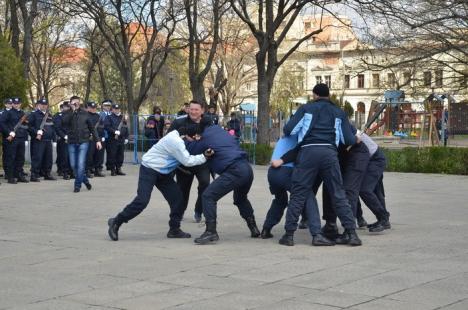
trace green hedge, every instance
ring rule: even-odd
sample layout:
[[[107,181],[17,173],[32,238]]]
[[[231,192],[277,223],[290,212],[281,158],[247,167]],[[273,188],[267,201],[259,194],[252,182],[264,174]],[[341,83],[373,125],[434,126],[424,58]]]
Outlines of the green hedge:
[[[248,153],[250,162],[253,162],[254,158],[253,157],[255,154],[255,164],[260,165],[265,165],[269,164],[271,157],[273,149],[270,145],[258,144],[241,143],[241,147]]]
[[[413,148],[410,147],[396,150],[384,149],[387,160],[387,171],[402,172],[427,173],[458,174],[463,175],[468,175],[468,148],[431,147],[421,148]]]

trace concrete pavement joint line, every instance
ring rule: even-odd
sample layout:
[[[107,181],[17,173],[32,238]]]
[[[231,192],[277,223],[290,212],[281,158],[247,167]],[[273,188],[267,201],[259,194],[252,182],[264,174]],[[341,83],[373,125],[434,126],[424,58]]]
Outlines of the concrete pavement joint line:
[[[348,284],[350,284],[354,282],[362,280],[367,279],[384,274],[391,272],[401,270],[397,268],[398,269],[392,269],[381,272],[374,274],[362,277],[361,277],[358,279],[346,281],[344,281],[339,284],[324,288],[327,290]]]
[[[457,305],[455,304],[460,303],[466,300],[468,300],[468,298],[465,298],[458,300],[454,302],[441,306],[437,307],[438,308],[434,308],[431,310],[436,310],[443,309],[449,307],[453,305]]]
[[[425,282],[412,286],[384,295],[374,298],[376,299],[371,300],[356,304],[356,305],[353,306],[365,304],[376,300],[383,299],[392,295],[398,294],[398,293],[406,291],[410,289],[428,284],[442,280],[447,279],[455,275],[452,275],[454,274],[448,276],[432,280]],[[393,299],[392,297],[392,300],[402,301],[403,300]],[[347,307],[343,309],[348,309],[351,307]],[[464,274],[466,273],[461,273]]]

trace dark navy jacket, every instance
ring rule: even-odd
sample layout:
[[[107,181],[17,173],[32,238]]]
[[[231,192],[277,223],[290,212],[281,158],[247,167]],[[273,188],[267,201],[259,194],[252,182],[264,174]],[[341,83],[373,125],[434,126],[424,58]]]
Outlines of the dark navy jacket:
[[[300,107],[290,120],[284,127],[284,134],[287,136],[297,134],[300,145],[321,144],[335,145],[337,148],[340,143],[347,145],[352,145],[356,143],[356,139],[351,131],[349,122],[343,110],[336,106],[329,100],[321,99],[311,103],[306,104]]]
[[[22,110],[11,109],[3,112],[0,116],[0,128],[5,138],[9,136],[10,132],[12,132],[19,121],[25,114]],[[28,132],[27,133],[26,119],[23,124],[18,128],[16,132],[15,139],[22,140],[22,141],[27,140]]]
[[[56,135],[59,137],[56,139],[60,140],[60,139],[64,140],[65,137],[68,133],[66,129],[62,125],[62,121],[63,113],[61,112],[57,113],[53,116],[53,122],[55,127]]]
[[[117,131],[123,116],[122,114],[118,116],[116,114],[112,113],[105,118],[104,125],[105,129],[108,133],[109,137],[108,140],[115,140],[115,131]],[[120,130],[120,135],[117,140],[122,143],[123,143],[124,140],[128,138],[128,131],[126,122],[124,122],[123,125]]]
[[[206,149],[210,148],[214,150],[215,154],[207,161],[211,171],[220,174],[230,165],[237,161],[247,159],[247,154],[240,147],[235,138],[218,125],[214,125],[212,126],[206,127],[202,134],[201,140],[188,143],[187,148],[191,155],[195,155],[203,153]]]
[[[32,139],[35,140],[42,121],[44,117],[45,113],[38,109],[30,114],[28,118],[29,129],[28,130],[30,134]],[[54,124],[52,120],[52,115],[49,114],[43,128],[43,133],[41,141],[54,141],[56,137],[55,128]]]
[[[104,127],[101,121],[101,117],[98,113],[94,113],[88,112],[89,118],[91,123],[93,127],[97,132],[97,133],[100,138],[104,137]],[[94,136],[94,131],[92,133]]]

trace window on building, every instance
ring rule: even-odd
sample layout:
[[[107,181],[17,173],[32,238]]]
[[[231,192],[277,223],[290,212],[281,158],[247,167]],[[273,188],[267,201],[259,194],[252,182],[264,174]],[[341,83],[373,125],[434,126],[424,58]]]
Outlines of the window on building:
[[[376,88],[380,87],[380,75],[377,73],[373,74],[372,75],[372,86]]]
[[[460,86],[462,87],[466,87],[468,84],[468,73],[466,73],[460,77]]]
[[[248,83],[246,85],[246,90],[250,91],[251,89],[251,85],[252,84]]]
[[[316,84],[322,83],[322,76],[317,76],[315,77],[316,79]]]
[[[387,81],[390,88],[395,88],[396,86],[396,81],[395,74],[393,73],[388,73],[387,76]]]
[[[364,75],[362,74],[358,74],[357,79],[358,77],[358,86],[356,87],[360,88],[364,88]]]
[[[426,71],[425,73],[424,71],[424,86],[426,86],[430,87],[432,83],[432,75],[430,71]]]
[[[325,78],[325,83],[331,90],[331,77],[330,75],[326,75]]]
[[[436,70],[435,73],[435,83],[436,87],[442,87],[443,85],[443,70]]]
[[[405,72],[403,73],[404,83],[407,85],[409,85],[411,80],[411,73],[409,72]]]
[[[311,27],[311,23],[309,22],[305,22],[304,27],[305,27],[305,31],[307,32],[310,31]]]
[[[349,87],[350,89],[350,77],[349,75],[345,75],[344,78],[344,87],[348,89]]]

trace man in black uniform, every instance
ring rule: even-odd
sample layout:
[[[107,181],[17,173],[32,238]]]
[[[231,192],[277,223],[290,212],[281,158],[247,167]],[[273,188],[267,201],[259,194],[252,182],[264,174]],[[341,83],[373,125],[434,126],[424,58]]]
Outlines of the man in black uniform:
[[[60,112],[54,115],[53,120],[54,125],[56,130],[57,140],[57,155],[56,159],[57,171],[58,176],[63,176],[63,180],[70,180],[71,168],[69,162],[68,147],[67,143],[68,135],[65,129],[62,125],[62,121],[63,113],[67,112],[70,108],[67,100],[60,105]]]
[[[183,211],[185,212],[189,201],[190,191],[194,177],[196,177],[198,181],[198,195],[195,208],[194,218],[196,222],[200,222],[202,217],[203,210],[201,197],[204,191],[208,186],[210,182],[210,170],[207,164],[205,164],[193,167],[180,166],[176,171],[176,176],[177,182],[184,196],[184,207]],[[203,131],[205,126],[210,125],[210,120],[204,117],[203,116],[204,109],[203,104],[196,101],[195,99],[190,102],[190,109],[188,115],[174,120],[170,127],[169,131],[185,128],[189,139],[200,136]]]
[[[108,147],[107,162],[108,168],[110,168],[112,176],[121,175],[125,175],[121,169],[124,159],[124,147],[127,142],[128,144],[128,130],[126,121],[121,113],[120,106],[117,104],[112,104],[112,114],[106,117],[105,122],[105,129],[109,136],[107,142]]]
[[[17,97],[13,99],[13,108],[0,115],[0,128],[3,134],[4,143],[4,147],[3,151],[6,158],[6,168],[8,183],[15,184],[18,182],[28,183],[28,182],[24,175],[23,168],[25,160],[25,142],[28,137],[25,114],[21,109],[21,99]],[[20,125],[15,129],[16,124]]]
[[[90,140],[87,153],[87,157],[86,174],[88,178],[92,178],[93,176],[100,177],[105,176],[99,170],[99,154],[100,150],[97,149],[95,141],[90,136]],[[101,121],[100,115],[96,112],[97,106],[95,102],[88,102],[86,106],[87,106],[88,115],[92,125],[99,137],[103,137],[104,133],[104,129],[103,126],[100,126],[100,119]]]
[[[37,110],[29,115],[28,120],[29,128],[29,132],[31,136],[31,152],[32,156],[31,161],[31,182],[39,182],[40,173],[43,172],[45,180],[56,180],[51,174],[53,158],[52,147],[52,143],[55,139],[55,128],[52,120],[52,116],[48,113],[48,103],[46,99],[43,98],[37,101]],[[43,122],[43,118],[47,116],[46,120]]]
[[[4,136],[3,135],[2,145],[3,153],[2,158],[2,162],[4,173],[5,178],[7,179],[8,177],[7,170],[6,172],[7,167],[6,162],[7,155],[5,149],[6,144],[7,140],[5,139],[8,137]],[[4,114],[5,113],[12,109],[13,100],[10,98],[8,98],[4,100],[5,109],[0,111],[0,115]]]
[[[209,119],[210,119],[212,125],[218,125],[219,121],[219,118],[217,114],[216,113],[216,106],[211,105],[208,107],[208,111],[205,116]]]

